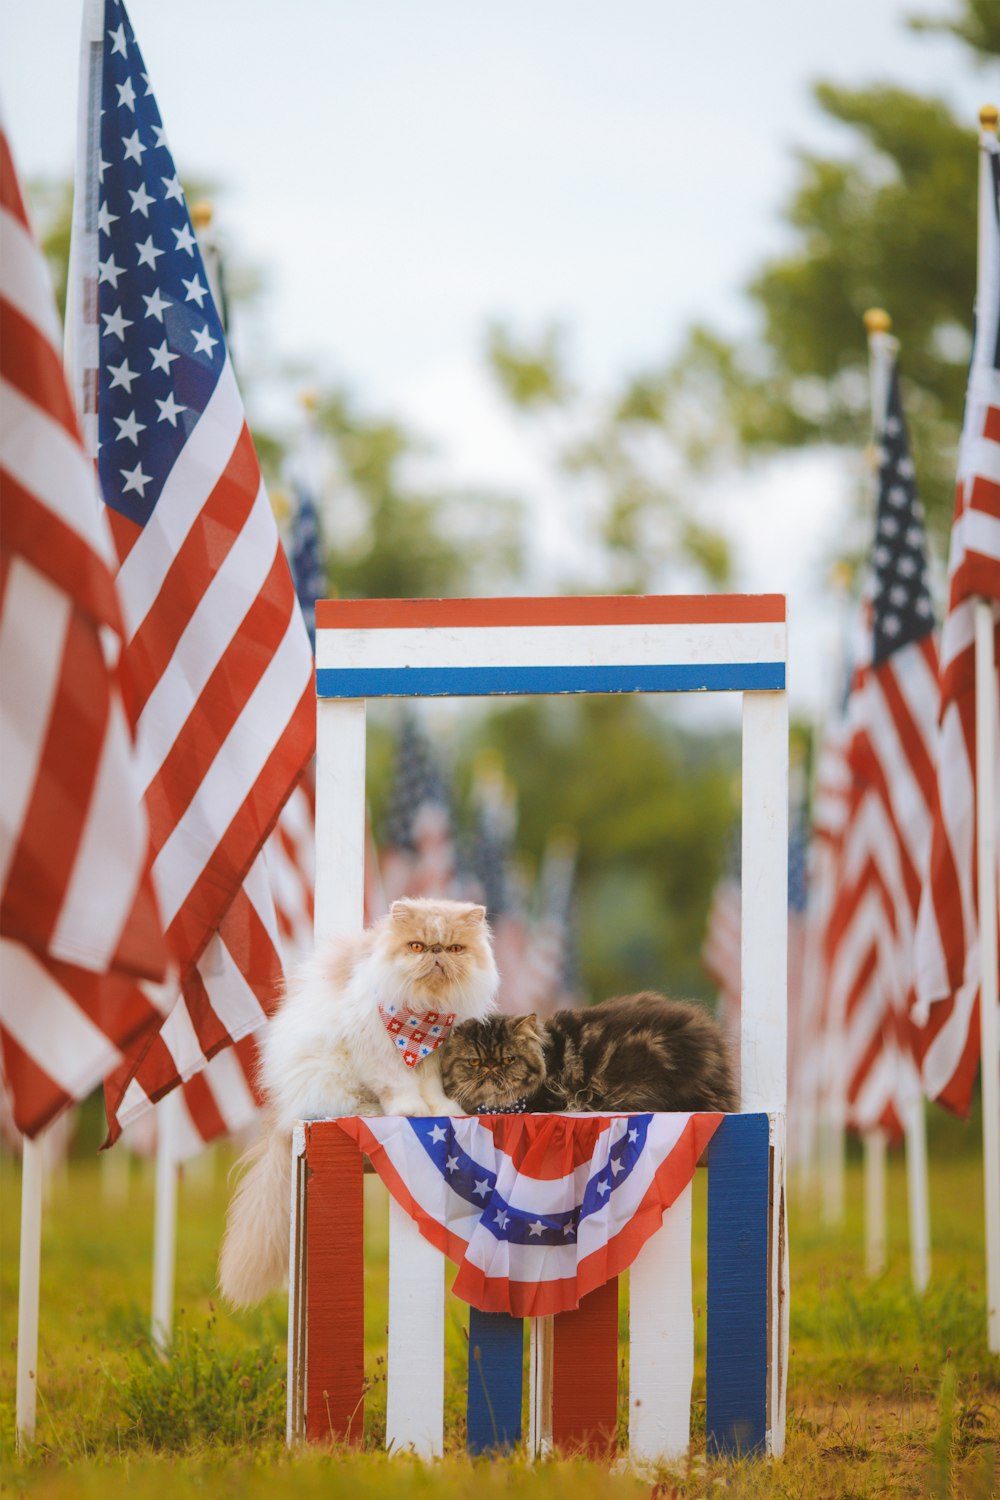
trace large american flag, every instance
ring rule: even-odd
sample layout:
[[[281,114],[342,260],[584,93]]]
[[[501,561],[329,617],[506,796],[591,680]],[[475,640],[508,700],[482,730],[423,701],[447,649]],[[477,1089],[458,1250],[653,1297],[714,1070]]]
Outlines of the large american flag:
[[[606,1116],[590,1114],[409,1119],[404,1117],[345,1118],[337,1122],[368,1156],[395,1199],[416,1222],[421,1234],[459,1266],[453,1292],[482,1311],[541,1317],[574,1308],[583,1296],[627,1267],[661,1223],[663,1214],[692,1179],[698,1160],[724,1116],[717,1114],[645,1114]]]
[[[884,405],[876,417],[876,444],[879,462],[877,508],[862,657],[848,698],[846,758],[852,781],[836,876],[836,894],[828,929],[829,1011],[840,1042],[847,1121],[862,1131],[883,1128],[898,1136],[919,1090],[908,1010],[916,915],[930,836],[930,805],[933,789],[932,751],[937,701],[937,654],[927,573],[926,538],[904,421],[893,340],[888,342],[885,356],[890,363]]]
[[[384,836],[381,841],[381,872],[386,899],[390,902],[401,897],[454,897],[457,893],[457,860],[451,798],[431,744],[412,709],[405,708],[397,736],[393,780],[386,812]]]
[[[1000,157],[994,128],[980,140],[985,159],[980,198],[980,270],[975,335],[960,450],[949,564],[949,603],[942,634],[940,724],[936,753],[930,864],[918,920],[915,1018],[921,1026],[919,1041],[923,1081],[927,1094],[960,1113],[967,1113],[979,1059],[979,921],[976,879],[976,793],[974,600],[992,601],[995,659],[1000,665]],[[1000,765],[994,765],[994,805],[1000,819]]]
[[[113,551],[98,505],[93,467],[85,451],[62,368],[62,335],[43,258],[32,234],[6,136],[0,129],[0,478],[4,495],[0,558],[0,672],[4,688],[0,724],[0,921],[3,975],[0,990],[0,1065],[13,1119],[24,1134],[36,1135],[69,1101],[85,1097],[131,1046],[158,1027],[173,998],[173,987],[159,986],[170,965],[150,875],[150,832],[140,801],[130,720],[118,672],[125,636],[115,589]]]
[[[179,961],[183,992],[162,1030],[110,1077],[106,1094],[112,1131],[261,1024],[274,1002],[281,970],[272,897],[261,848],[315,745],[311,653],[183,193],[132,26],[120,0],[88,0],[84,19],[80,137],[71,261],[72,347],[85,435],[96,459],[119,559],[117,582],[127,626],[124,665],[136,718],[140,769],[155,851],[153,872],[167,934]]]

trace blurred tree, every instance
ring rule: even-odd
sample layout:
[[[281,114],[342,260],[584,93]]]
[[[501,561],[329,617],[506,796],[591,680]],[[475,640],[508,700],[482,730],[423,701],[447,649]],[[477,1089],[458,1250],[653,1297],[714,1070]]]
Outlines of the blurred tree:
[[[685,995],[712,995],[699,958],[708,904],[738,807],[738,735],[724,733],[687,737],[640,697],[616,696],[522,700],[494,709],[470,725],[460,750],[458,775],[462,801],[476,755],[486,745],[498,750],[518,793],[518,846],[538,861],[553,827],[570,827],[578,839],[578,931],[586,990],[593,999],[650,986]]]
[[[783,213],[795,239],[790,252],[763,265],[747,285],[759,316],[759,334],[738,344],[700,325],[690,329],[679,356],[646,381],[664,393],[665,407],[698,399],[705,431],[697,434],[697,459],[706,448],[725,457],[823,443],[863,445],[869,426],[867,348],[860,317],[873,304],[888,309],[902,346],[901,367],[921,489],[932,527],[943,537],[951,518],[955,458],[970,347],[976,254],[977,113],[958,120],[943,100],[920,97],[884,82],[854,89],[820,81],[813,94],[825,116],[845,127],[854,147],[838,157],[799,152],[799,177]],[[962,40],[983,64],[1000,56],[1000,6],[993,0],[957,0],[952,16],[939,20],[917,19],[910,24],[919,32],[949,34]]]
[[[695,515],[686,459],[695,412],[666,410],[662,377],[632,381],[626,391],[602,398],[581,389],[568,377],[563,335],[557,327],[544,328],[535,340],[519,339],[505,326],[495,323],[487,330],[486,355],[490,370],[511,405],[544,430],[551,457],[564,476],[576,481],[589,499],[576,510],[579,526],[586,527],[591,516],[591,540],[601,550],[609,587],[622,592],[648,592],[676,586],[677,578],[692,570],[711,586],[723,586],[731,577],[731,561],[725,536]]]

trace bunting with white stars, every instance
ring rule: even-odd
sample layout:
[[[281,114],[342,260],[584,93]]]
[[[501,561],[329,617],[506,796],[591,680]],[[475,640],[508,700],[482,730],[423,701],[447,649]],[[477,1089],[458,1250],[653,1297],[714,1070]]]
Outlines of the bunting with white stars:
[[[482,1311],[541,1317],[576,1308],[582,1297],[628,1267],[661,1224],[662,1216],[692,1179],[698,1161],[724,1115],[675,1113],[623,1115],[519,1115],[429,1118],[373,1117],[341,1119],[338,1124],[367,1155],[399,1205],[411,1216],[423,1236],[458,1265],[454,1293]]]
[[[85,0],[81,73],[81,112],[69,294],[71,360],[86,442],[94,455],[119,562],[116,582],[127,627],[122,667],[137,716],[136,742],[154,847],[153,875],[168,940],[177,957],[183,992],[154,1043],[129,1060],[108,1084],[112,1131],[205,1066],[207,1060],[261,1025],[275,1002],[281,975],[275,914],[261,848],[314,747],[313,658],[246,421],[219,317],[145,64],[121,0]]]

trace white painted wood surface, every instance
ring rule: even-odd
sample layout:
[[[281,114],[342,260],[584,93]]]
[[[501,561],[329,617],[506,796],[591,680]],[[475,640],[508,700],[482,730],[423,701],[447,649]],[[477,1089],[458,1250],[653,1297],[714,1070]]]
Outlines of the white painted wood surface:
[[[997,819],[996,790],[998,746],[995,738],[998,713],[992,606],[986,601],[977,600],[974,607],[975,619],[978,883],[981,992],[980,1025],[983,1114],[983,1146],[986,1246],[987,1321],[988,1345],[992,1352],[1000,1352],[1000,998],[998,994]]]
[[[552,1451],[552,1393],[554,1338],[554,1321],[552,1316],[530,1319],[529,1356],[529,1454],[535,1458],[545,1457]]]
[[[305,1129],[301,1123],[294,1127],[291,1150],[292,1162],[290,1197],[290,1223],[286,1409],[286,1443],[290,1445],[305,1438],[305,1387],[307,1348],[305,1200]]]
[[[785,661],[785,622],[726,623],[448,627],[397,629],[320,629],[317,634],[317,666],[368,670],[431,667],[573,666],[752,663]]]
[[[908,1118],[905,1123],[905,1145],[908,1198],[908,1213],[911,1277],[914,1289],[922,1295],[929,1283],[931,1271],[931,1238],[927,1156],[926,1105],[922,1096],[912,1101]]]
[[[37,1373],[40,1279],[40,1249],[42,1208],[43,1148],[40,1140],[23,1137],[17,1341],[16,1402],[16,1435],[19,1450],[34,1440],[37,1408]]]
[[[664,1216],[660,1230],[646,1242],[629,1271],[629,1444],[631,1461],[638,1465],[685,1456],[690,1443],[690,1411],[694,1366],[694,1329],[691,1262],[692,1184],[688,1185]]]
[[[317,707],[315,934],[317,943],[363,928],[364,906],[366,715],[365,700],[318,700]]]
[[[157,1147],[156,1151],[155,1204],[151,1335],[154,1346],[162,1352],[172,1341],[176,1260],[177,1186],[178,1178],[177,1140],[180,1126],[181,1095],[175,1088],[156,1104]]]
[[[443,1451],[444,1356],[444,1256],[424,1238],[403,1209],[390,1196],[389,1209],[389,1317],[387,1381],[386,1444],[390,1452],[412,1452],[424,1459],[440,1457]]]
[[[876,1130],[865,1134],[863,1142],[863,1161],[865,1228],[865,1264],[867,1276],[875,1278],[883,1273],[886,1263],[886,1157],[887,1143],[884,1131]]]
[[[788,771],[788,706],[785,692],[747,693],[743,695],[741,934],[742,993],[741,1018],[741,1107],[744,1112],[786,1110],[787,1094]]]

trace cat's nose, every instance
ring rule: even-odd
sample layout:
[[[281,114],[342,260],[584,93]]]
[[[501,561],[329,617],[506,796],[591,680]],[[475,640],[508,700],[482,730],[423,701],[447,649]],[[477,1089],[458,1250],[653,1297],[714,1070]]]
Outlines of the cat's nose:
[[[443,950],[443,944],[436,944],[431,946],[429,951],[435,954],[440,954]]]

